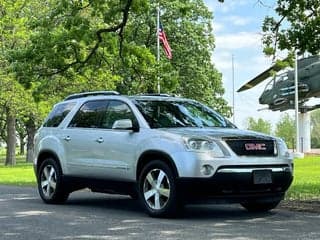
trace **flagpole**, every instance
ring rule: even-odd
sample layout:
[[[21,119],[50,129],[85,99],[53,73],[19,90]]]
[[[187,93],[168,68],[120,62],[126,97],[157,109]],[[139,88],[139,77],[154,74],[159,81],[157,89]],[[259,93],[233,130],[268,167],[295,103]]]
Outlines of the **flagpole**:
[[[159,68],[160,57],[160,41],[159,37],[160,21],[160,7],[158,3],[157,10],[157,60],[158,66]],[[160,82],[159,69],[157,71],[157,88],[159,95],[161,91],[160,86]]]
[[[235,84],[234,69],[234,54],[232,54],[232,99],[233,105],[232,103],[233,113],[233,124],[235,124]]]

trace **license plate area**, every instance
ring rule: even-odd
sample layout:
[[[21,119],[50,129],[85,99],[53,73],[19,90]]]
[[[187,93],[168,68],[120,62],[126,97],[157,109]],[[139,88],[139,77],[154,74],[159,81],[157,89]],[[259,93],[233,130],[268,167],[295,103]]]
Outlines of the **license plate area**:
[[[271,184],[272,182],[272,171],[270,170],[255,170],[251,173],[253,173],[253,183],[256,184]]]

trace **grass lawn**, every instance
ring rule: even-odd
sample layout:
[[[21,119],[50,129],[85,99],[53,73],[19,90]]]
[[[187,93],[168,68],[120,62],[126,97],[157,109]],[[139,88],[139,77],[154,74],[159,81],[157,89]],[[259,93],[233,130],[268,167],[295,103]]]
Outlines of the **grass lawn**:
[[[26,163],[25,160],[25,156],[17,156],[17,165],[12,167],[10,166],[4,166],[5,158],[5,154],[0,154],[0,184],[12,185],[27,186],[31,186],[36,185],[36,181],[35,176],[33,171],[33,167],[32,163]]]
[[[295,159],[294,162],[295,167],[294,172],[294,181],[287,194],[287,199],[293,200],[294,199],[305,200],[309,199],[316,198],[320,199],[320,156],[309,156],[302,159]]]
[[[316,198],[320,199],[320,156],[309,156],[302,159],[295,159],[294,181],[287,194],[286,198],[290,200],[307,200],[311,199]],[[24,185],[29,186],[36,185],[36,180],[33,171],[33,167],[31,163],[25,163],[25,156],[17,156],[17,165],[13,167],[4,167],[4,161],[5,157],[4,153],[0,153],[0,184],[15,185],[23,186]]]

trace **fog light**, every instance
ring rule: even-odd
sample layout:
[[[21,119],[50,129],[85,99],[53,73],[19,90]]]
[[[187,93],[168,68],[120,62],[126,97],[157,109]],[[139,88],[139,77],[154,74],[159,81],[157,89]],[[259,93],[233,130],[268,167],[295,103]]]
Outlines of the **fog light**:
[[[201,167],[201,171],[202,175],[211,175],[213,171],[213,167],[210,165],[206,165],[208,164],[204,165]]]

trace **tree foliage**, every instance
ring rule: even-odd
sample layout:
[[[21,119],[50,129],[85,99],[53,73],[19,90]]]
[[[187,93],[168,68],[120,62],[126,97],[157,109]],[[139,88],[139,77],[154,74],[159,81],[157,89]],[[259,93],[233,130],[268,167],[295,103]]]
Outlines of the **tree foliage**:
[[[156,10],[158,1],[135,0],[103,1],[99,0],[83,1],[53,0],[49,1],[41,1],[37,3],[40,10],[37,17],[30,18],[27,24],[30,34],[27,44],[22,48],[11,52],[11,62],[19,80],[25,87],[36,86],[39,100],[47,92],[63,95],[74,92],[102,89],[115,89],[125,94],[132,94],[144,92],[157,92],[158,75],[160,79],[162,92],[172,93],[188,97],[192,97],[209,104],[225,114],[230,114],[230,109],[222,96],[224,92],[221,80],[221,75],[211,62],[211,53],[214,48],[214,39],[211,26],[212,14],[201,0],[170,1],[166,0],[161,1],[162,21],[173,51],[173,58],[171,62],[162,55],[160,63],[156,63]]]
[[[25,25],[26,19],[22,9],[24,8],[24,1],[1,1],[0,4],[0,36],[1,34],[0,43],[0,115],[3,116],[2,124],[5,128],[1,130],[1,135],[5,140],[7,147],[5,165],[14,165],[16,160],[15,159],[16,133],[16,123],[17,115],[22,106],[24,93],[23,88],[16,80],[14,75],[11,70],[8,55],[22,43],[26,37],[25,33],[26,29]]]
[[[16,79],[16,74],[13,70],[12,54],[24,48],[27,44],[29,30],[27,24],[31,11],[31,6],[29,1],[25,0],[11,1],[0,1],[0,30],[1,34],[0,41],[0,123],[1,130],[0,131],[1,140],[6,143],[7,148],[5,165],[15,165],[15,152],[17,135],[21,135],[20,141],[24,141],[23,136],[28,137],[27,150],[28,160],[31,160],[31,152],[33,140],[30,136],[34,136],[35,131],[43,117],[47,111],[46,103],[42,102],[35,103],[33,95],[35,89],[31,84],[28,90]]]
[[[208,104],[226,115],[230,115],[230,108],[222,97],[224,92],[220,74],[211,61],[211,54],[214,49],[214,38],[211,27],[213,16],[201,0],[162,0],[160,8],[162,13],[161,20],[173,51],[173,59],[169,61],[161,52],[161,62],[156,62],[156,9],[159,1],[153,0],[51,0],[47,1],[33,0],[0,0],[0,87],[0,135],[8,144],[12,156],[10,164],[14,164],[15,134],[19,135],[22,142],[27,138],[27,156],[31,160],[33,139],[36,129],[53,104],[71,93],[95,90],[117,90],[123,94],[133,94],[157,91],[157,82],[160,81],[162,92],[171,93],[197,99]],[[12,142],[7,142],[10,135]]]
[[[272,126],[270,122],[262,119],[263,118],[258,118],[260,119],[256,120],[252,117],[249,117],[247,120],[247,129],[250,130],[265,133],[270,135],[272,131]]]
[[[268,55],[276,55],[277,51],[286,50],[290,52],[297,50],[301,53],[319,54],[320,50],[320,0],[277,0],[277,4],[275,11],[278,16],[269,16],[265,17],[262,29],[264,33],[263,42],[265,47],[264,52]]]
[[[289,148],[293,149],[295,145],[294,141],[295,139],[295,120],[287,113],[286,113],[282,115],[278,123],[276,124],[275,135],[283,139],[286,143],[288,147]]]

